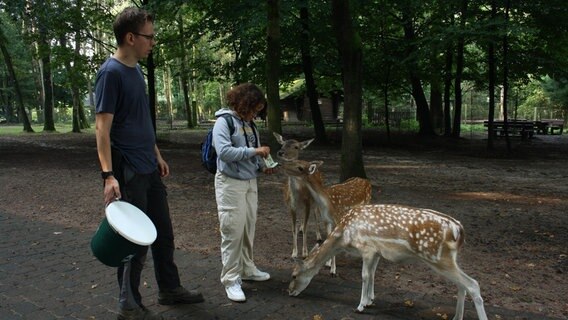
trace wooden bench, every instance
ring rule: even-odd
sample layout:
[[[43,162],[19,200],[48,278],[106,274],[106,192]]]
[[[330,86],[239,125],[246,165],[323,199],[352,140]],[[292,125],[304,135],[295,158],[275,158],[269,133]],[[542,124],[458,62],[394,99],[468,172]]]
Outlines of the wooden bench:
[[[535,122],[538,123],[538,128],[537,133],[546,134],[557,134],[561,135],[563,133],[564,121],[565,120],[559,119],[542,119],[542,120]]]
[[[533,137],[535,133],[535,124],[533,121],[521,120],[513,120],[505,122],[500,120],[493,122],[492,134],[494,137],[515,136],[519,136],[522,140],[528,139]],[[489,121],[484,121],[484,126],[489,129]]]

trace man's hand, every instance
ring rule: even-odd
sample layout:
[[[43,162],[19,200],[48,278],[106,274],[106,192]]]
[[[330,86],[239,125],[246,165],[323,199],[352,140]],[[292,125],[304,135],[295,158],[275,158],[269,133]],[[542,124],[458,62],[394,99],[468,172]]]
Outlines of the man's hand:
[[[167,177],[170,173],[169,167],[165,160],[160,156],[159,158],[158,156],[158,168],[161,177]]]
[[[104,180],[104,197],[105,205],[109,204],[113,201],[121,198],[121,195],[118,181],[116,180],[114,176],[111,176]]]

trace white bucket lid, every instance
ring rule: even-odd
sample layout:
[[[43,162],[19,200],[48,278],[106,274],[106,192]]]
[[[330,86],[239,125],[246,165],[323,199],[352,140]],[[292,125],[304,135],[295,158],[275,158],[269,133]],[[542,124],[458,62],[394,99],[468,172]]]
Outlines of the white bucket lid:
[[[105,211],[107,220],[110,226],[123,237],[136,244],[146,246],[151,245],[155,240],[157,236],[157,231],[154,225],[147,215],[135,206],[129,203],[122,201],[114,201],[107,206]]]

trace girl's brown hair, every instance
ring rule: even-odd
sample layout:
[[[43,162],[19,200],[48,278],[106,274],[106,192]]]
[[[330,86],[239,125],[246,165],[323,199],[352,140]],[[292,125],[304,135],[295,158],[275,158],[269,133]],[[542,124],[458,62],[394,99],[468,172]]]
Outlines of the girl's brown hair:
[[[239,116],[244,117],[252,113],[255,113],[259,111],[258,106],[262,104],[264,106],[266,100],[263,93],[255,84],[249,83],[243,83],[232,88],[227,94],[227,102],[231,109],[233,109]]]

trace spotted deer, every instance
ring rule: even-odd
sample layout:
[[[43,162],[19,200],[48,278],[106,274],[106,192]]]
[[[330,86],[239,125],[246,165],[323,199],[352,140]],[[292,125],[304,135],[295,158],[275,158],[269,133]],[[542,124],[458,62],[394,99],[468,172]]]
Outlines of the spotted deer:
[[[427,209],[414,208],[400,205],[377,204],[357,206],[346,213],[321,245],[313,249],[305,260],[299,262],[294,269],[288,291],[290,296],[297,296],[308,286],[312,279],[329,258],[341,252],[351,252],[359,255],[363,258],[361,299],[356,311],[361,312],[374,302],[374,276],[380,257],[395,262],[418,260],[423,262],[436,272],[457,285],[458,289],[456,312],[453,320],[463,320],[465,296],[467,292],[471,296],[480,320],[487,320],[478,282],[463,272],[459,267],[456,261],[459,250],[464,242],[464,230],[459,221],[442,213]],[[319,161],[307,162],[298,160],[281,165],[288,174],[303,178],[317,205],[323,211],[332,212],[336,210],[324,187],[310,176],[323,162]]]
[[[352,208],[361,205],[369,204],[371,200],[371,195],[372,187],[369,180],[358,177],[353,177],[341,183],[332,185],[324,188],[324,190],[328,196],[334,210],[320,210],[315,200],[315,211],[320,213],[326,225],[326,235],[331,233],[334,226],[338,224],[346,213]],[[326,265],[330,267],[330,274],[333,276],[337,276],[335,256],[332,256]],[[318,180],[315,182],[323,186]],[[309,194],[313,197],[311,193]]]
[[[311,211],[314,211],[314,219],[316,223],[316,236],[319,243],[322,239],[319,229],[319,221],[320,211],[314,210],[313,199],[305,184],[304,180],[293,175],[288,175],[288,183],[285,189],[285,199],[289,207],[293,226],[293,250],[292,257],[297,258],[297,243],[298,227],[296,224],[298,213],[303,214],[302,224],[298,228],[302,230],[303,241],[302,256],[305,257],[308,255],[307,244],[307,225]],[[327,233],[331,232],[332,228],[341,218],[341,214],[352,207],[357,205],[370,203],[371,197],[371,184],[369,180],[356,177],[349,179],[342,183],[332,185],[327,187],[327,191],[336,208],[332,216],[329,211],[324,212],[322,217],[327,227]],[[302,142],[293,139],[285,140],[282,136],[277,133],[273,133],[278,142],[282,145],[281,149],[276,153],[280,162],[288,162],[298,160],[301,150],[305,149],[314,139],[307,140]],[[323,179],[320,171],[315,171],[312,175],[311,179],[323,185]],[[329,264],[331,274],[336,275],[335,259],[332,259]]]

